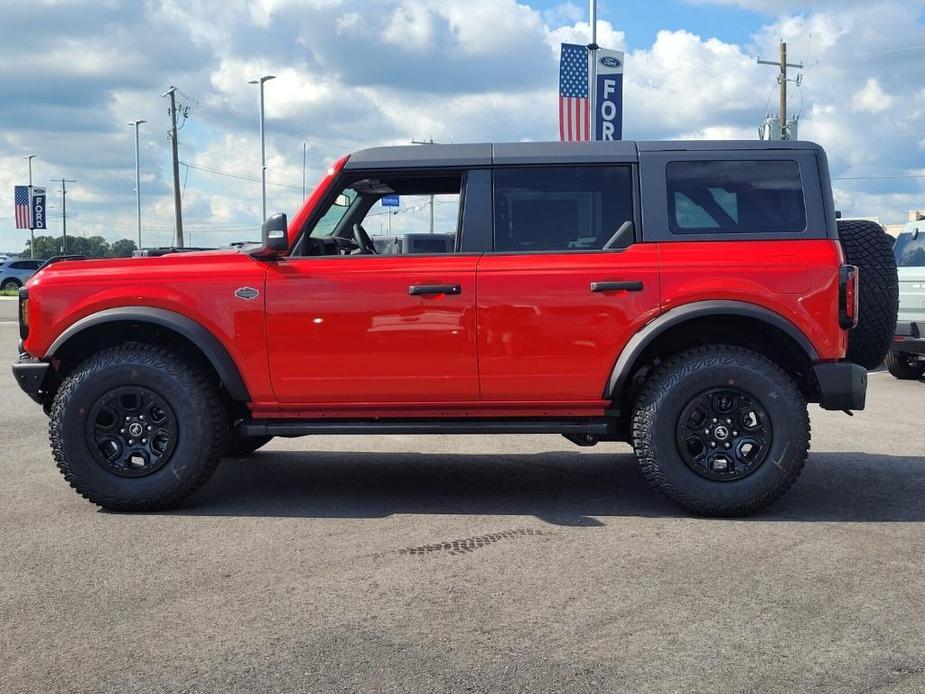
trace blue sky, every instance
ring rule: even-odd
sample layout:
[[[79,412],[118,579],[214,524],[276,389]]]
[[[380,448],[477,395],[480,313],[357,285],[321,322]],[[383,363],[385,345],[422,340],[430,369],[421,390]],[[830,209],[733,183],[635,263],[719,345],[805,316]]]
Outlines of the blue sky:
[[[260,221],[257,89],[246,82],[263,73],[279,75],[267,85],[269,209],[293,213],[300,203],[302,144],[307,143],[310,182],[338,155],[367,146],[431,137],[448,142],[556,139],[558,43],[588,41],[587,2],[492,0],[175,0],[38,0],[28,3],[0,0],[0,171],[0,191],[25,182],[25,154],[34,153],[37,184],[64,175],[78,180],[68,190],[69,233],[100,234],[110,239],[134,236],[134,153],[129,120],[142,117],[142,199],[146,243],[167,244],[174,234],[165,90],[174,83],[188,94],[189,118],[180,136],[185,222],[195,242],[210,245],[256,236]],[[753,139],[769,102],[774,110],[775,70],[755,64],[756,55],[774,56],[781,36],[789,42],[793,58],[807,62],[802,89],[792,89],[791,111],[800,111],[800,136],[820,142],[830,154],[837,204],[845,213],[901,222],[910,208],[925,208],[925,2],[921,0],[600,0],[599,43],[626,49],[625,130],[627,139]],[[23,234],[12,229],[12,203],[0,207],[0,251],[21,248]],[[52,232],[60,233],[60,211],[51,207]]]
[[[640,1],[598,0],[598,18],[609,22],[626,33],[631,45],[636,47],[653,43],[659,31],[683,29],[705,37],[715,37],[727,42],[739,43],[746,42],[768,17],[753,11],[734,6],[714,5],[694,5],[684,0],[654,0]],[[563,4],[555,0],[529,2],[533,7],[546,12],[554,11]],[[588,12],[587,3],[574,3],[583,15]]]

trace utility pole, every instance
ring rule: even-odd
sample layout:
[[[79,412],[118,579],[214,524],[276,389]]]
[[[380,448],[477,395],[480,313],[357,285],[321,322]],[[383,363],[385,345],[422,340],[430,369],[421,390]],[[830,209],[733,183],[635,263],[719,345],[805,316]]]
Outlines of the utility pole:
[[[274,79],[275,75],[266,75],[257,79],[248,81],[251,84],[259,85],[260,97],[260,129],[261,151],[261,171],[262,193],[262,215],[261,219],[267,220],[266,197],[266,171],[265,138],[265,122],[264,99],[264,86],[265,82]]]
[[[804,69],[804,65],[801,63],[792,64],[787,62],[787,43],[781,40],[780,45],[780,57],[778,62],[759,59],[757,64],[777,66],[781,69],[778,79],[780,87],[780,116],[781,140],[790,140],[790,126],[787,114],[788,67],[792,67],[800,70]],[[799,84],[800,77],[796,80]]]
[[[67,179],[63,177],[60,179],[52,179],[56,182],[60,181],[61,185],[62,203],[62,246],[61,251],[65,256],[67,253],[67,233],[66,222],[67,218],[66,205],[66,198],[67,192],[66,187],[66,183],[71,182],[71,183],[78,182],[74,179]]]
[[[140,156],[139,133],[139,125],[147,121],[141,119],[137,119],[127,124],[134,126],[135,144],[135,182],[136,204],[137,235],[138,241],[138,249],[142,249],[141,203],[140,184]]]
[[[176,95],[177,87],[171,86],[169,90],[162,95],[162,97],[169,96],[170,100],[170,107],[171,125],[170,136],[172,148],[172,157],[176,231],[176,239],[177,247],[184,248],[184,242],[181,205],[181,197],[179,172]]]
[[[33,184],[32,169],[32,159],[38,155],[32,154],[26,156],[23,158],[27,159],[28,165],[29,192],[30,202],[30,206],[31,208],[32,188]],[[30,258],[34,259],[35,255],[34,246],[35,242],[34,227],[33,229],[34,221],[30,222]],[[32,216],[30,209],[30,217]]]
[[[304,201],[306,197],[306,153],[307,145],[304,141],[303,144],[302,173],[302,200]]]
[[[434,233],[435,229],[435,195],[431,193],[430,198],[430,234]],[[419,140],[412,140],[412,144],[423,145],[432,145],[436,144],[431,136],[427,141]]]
[[[597,112],[596,94],[597,80],[597,52],[599,48],[597,41],[597,0],[590,0],[590,8],[589,13],[591,40],[587,47],[589,52],[590,67],[589,74],[589,99],[590,127],[589,140],[597,140],[596,128]]]

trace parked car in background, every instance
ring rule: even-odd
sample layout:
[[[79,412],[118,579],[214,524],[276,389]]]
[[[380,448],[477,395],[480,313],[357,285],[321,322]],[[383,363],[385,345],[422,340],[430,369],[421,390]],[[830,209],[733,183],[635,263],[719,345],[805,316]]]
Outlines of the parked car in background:
[[[44,261],[40,260],[22,259],[9,259],[4,262],[0,263],[0,289],[7,290],[14,290],[18,289],[25,284],[28,279],[41,267]]]
[[[899,283],[899,309],[896,333],[892,347],[885,360],[890,373],[897,378],[913,380],[925,377],[925,222],[910,222],[899,235],[894,245],[894,255],[896,259]]]
[[[452,253],[455,242],[455,235],[446,233],[407,233],[394,236],[376,236],[372,238],[377,254],[384,255],[396,255],[442,253]]]

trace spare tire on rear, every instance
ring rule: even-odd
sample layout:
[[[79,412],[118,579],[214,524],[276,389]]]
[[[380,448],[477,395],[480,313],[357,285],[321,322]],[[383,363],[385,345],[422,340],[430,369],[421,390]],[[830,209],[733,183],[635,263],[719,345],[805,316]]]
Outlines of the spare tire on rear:
[[[848,333],[847,360],[872,370],[882,363],[892,343],[895,333],[898,308],[898,285],[897,270],[893,252],[893,238],[886,233],[880,225],[874,222],[859,220],[838,220],[839,238],[848,264],[859,267],[859,314],[857,327]]]

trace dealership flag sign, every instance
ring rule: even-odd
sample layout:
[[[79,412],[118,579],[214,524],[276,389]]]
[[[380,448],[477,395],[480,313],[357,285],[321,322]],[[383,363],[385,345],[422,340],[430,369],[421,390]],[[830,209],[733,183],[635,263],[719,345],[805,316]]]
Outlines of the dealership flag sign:
[[[32,224],[31,229],[38,229],[42,230],[46,229],[46,189],[43,187],[33,187],[31,191],[31,214]]]
[[[586,46],[574,44],[561,44],[561,51],[559,81],[559,117],[560,141],[621,140],[623,135],[623,89],[624,55],[621,51],[602,49],[591,50]],[[589,86],[590,81],[595,81],[592,101]],[[596,61],[595,70],[589,71],[590,59]]]
[[[42,187],[22,186],[14,186],[15,221],[17,229],[46,229],[46,189]]]
[[[31,228],[30,193],[29,186],[14,186],[14,193],[16,229],[27,229]]]
[[[596,73],[595,126],[595,140],[621,140],[623,135],[623,88],[624,54],[620,51],[604,49],[598,49],[596,53],[597,66]]]
[[[585,46],[573,44],[562,44],[561,49],[559,84],[559,124],[561,141],[579,141],[590,140],[590,115],[588,50]]]

